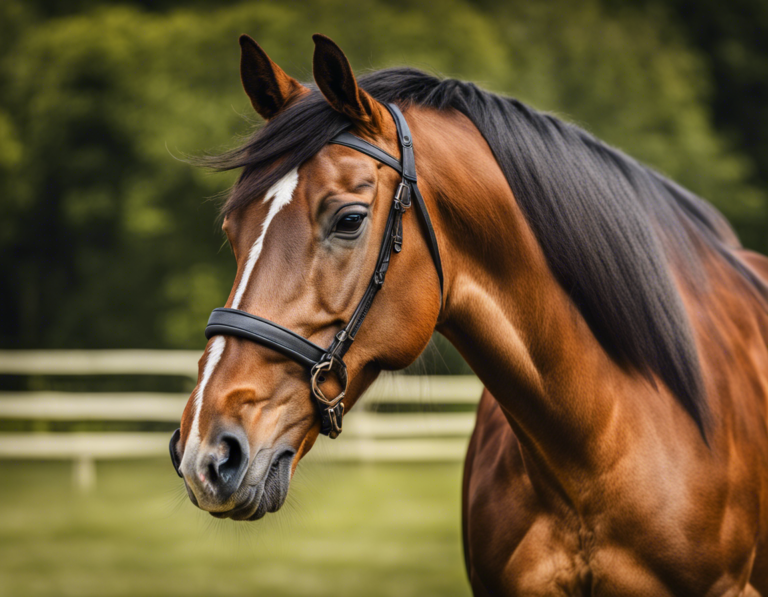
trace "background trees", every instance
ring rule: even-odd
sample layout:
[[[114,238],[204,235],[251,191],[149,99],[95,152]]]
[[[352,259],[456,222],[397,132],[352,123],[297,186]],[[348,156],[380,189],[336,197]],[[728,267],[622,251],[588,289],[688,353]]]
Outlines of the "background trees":
[[[374,0],[291,0],[224,5],[205,0],[128,1],[118,5],[82,0],[75,2],[6,0],[0,7],[0,314],[1,347],[201,347],[207,314],[226,299],[234,274],[234,262],[216,223],[216,196],[232,182],[232,175],[215,175],[193,168],[178,158],[231,146],[257,122],[239,84],[237,35],[249,32],[290,73],[303,81],[311,78],[312,32],[325,32],[343,46],[357,71],[402,63],[470,80],[576,122],[600,137],[668,174],[715,204],[733,222],[746,245],[768,253],[768,53],[761,44],[768,36],[768,8],[755,0],[730,3],[649,0],[517,3],[482,0],[448,0],[438,3]]]

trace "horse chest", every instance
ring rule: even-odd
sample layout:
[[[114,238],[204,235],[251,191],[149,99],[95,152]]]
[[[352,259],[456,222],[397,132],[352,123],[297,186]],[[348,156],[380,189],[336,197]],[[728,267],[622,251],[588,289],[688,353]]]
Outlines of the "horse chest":
[[[512,516],[500,520],[493,529],[470,522],[468,541],[470,545],[470,575],[476,595],[491,595],[545,597],[670,596],[683,594],[702,595],[707,592],[679,592],[680,586],[661,575],[636,550],[599,536],[588,528],[569,517],[565,518],[546,513],[518,510],[513,513],[517,520],[512,521]],[[688,567],[686,554],[679,554],[679,571]],[[660,549],[666,549],[663,538],[659,543]]]
[[[750,575],[754,536],[754,519],[742,519],[743,507],[727,508],[704,525],[697,509],[704,503],[700,498],[697,508],[683,509],[674,506],[682,501],[673,495],[684,486],[660,482],[644,482],[612,492],[611,507],[592,517],[579,516],[564,500],[532,483],[516,441],[507,432],[494,434],[485,428],[487,435],[476,434],[470,447],[465,472],[464,501],[465,550],[470,577],[475,595],[592,596],[739,595]],[[596,494],[608,495],[595,478],[588,485]],[[699,540],[692,541],[689,534],[693,526],[700,527]],[[713,473],[708,476],[710,486],[717,483]]]
[[[579,544],[577,533],[566,531],[553,518],[539,517],[529,527],[522,540],[506,552],[506,558],[497,558],[481,549],[475,551],[478,572],[484,586],[490,594],[577,597],[592,595],[593,572],[590,566],[590,555]],[[498,569],[492,570],[495,565]]]

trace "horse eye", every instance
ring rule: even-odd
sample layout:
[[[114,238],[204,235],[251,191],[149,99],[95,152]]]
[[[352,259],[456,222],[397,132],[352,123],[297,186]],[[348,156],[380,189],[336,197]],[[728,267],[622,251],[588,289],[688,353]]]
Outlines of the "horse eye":
[[[335,231],[344,234],[348,234],[356,232],[359,230],[364,220],[365,216],[361,214],[349,214],[342,217],[337,223],[335,227]]]

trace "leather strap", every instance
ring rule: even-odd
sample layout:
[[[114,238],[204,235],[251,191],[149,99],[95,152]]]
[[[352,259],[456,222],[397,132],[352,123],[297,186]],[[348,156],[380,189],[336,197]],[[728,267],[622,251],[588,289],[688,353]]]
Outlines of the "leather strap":
[[[216,308],[212,312],[205,330],[205,335],[208,340],[215,335],[226,335],[244,338],[269,347],[300,363],[308,368],[312,367],[321,360],[326,350],[297,334],[275,323],[240,310],[228,308]]]
[[[390,210],[387,221],[382,242],[374,272],[363,296],[346,326],[336,334],[334,341],[328,350],[327,358],[333,357],[342,359],[351,346],[369,310],[376,295],[382,286],[389,266],[397,225],[405,208],[398,205],[396,200]]]
[[[400,173],[402,173],[402,168],[399,161],[393,156],[384,150],[347,131],[345,131],[334,136],[329,143],[346,146],[368,155],[381,162]]]
[[[442,265],[437,240],[426,205],[417,185],[413,183],[412,188],[416,210],[421,217],[426,228],[427,234],[428,245],[438,276],[440,288],[440,304],[442,309],[443,296],[444,292],[444,279]]]
[[[346,146],[361,152],[381,162],[397,171],[408,183],[419,214],[425,226],[427,234],[428,247],[438,275],[440,288],[440,301],[441,307],[444,290],[444,277],[437,239],[426,205],[418,187],[412,136],[407,121],[396,104],[385,104],[388,110],[392,116],[396,126],[402,157],[402,163],[384,150],[346,131],[335,136],[329,143]],[[400,234],[400,245],[402,242],[402,234]]]
[[[402,156],[401,158],[402,176],[409,182],[415,184],[417,181],[411,132],[402,112],[395,104],[390,103],[385,105],[395,121]]]

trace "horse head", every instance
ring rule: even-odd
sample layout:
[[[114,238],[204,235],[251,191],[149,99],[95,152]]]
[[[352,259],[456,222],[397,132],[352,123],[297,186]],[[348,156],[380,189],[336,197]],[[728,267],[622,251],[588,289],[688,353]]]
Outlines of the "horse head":
[[[255,111],[268,122],[242,157],[246,165],[225,207],[223,228],[237,262],[237,273],[224,312],[255,317],[275,333],[298,336],[319,347],[339,345],[340,332],[357,317],[374,281],[370,275],[379,268],[392,231],[393,203],[403,179],[396,169],[358,150],[336,143],[324,144],[310,155],[300,135],[307,136],[306,126],[317,126],[328,134],[334,126],[396,157],[401,151],[398,127],[388,109],[359,87],[345,54],[329,38],[317,35],[313,66],[316,88],[309,89],[288,75],[248,36],[241,37],[241,79]],[[322,429],[321,412],[310,393],[311,384],[322,384],[321,396],[342,396],[340,410],[349,410],[382,370],[403,368],[415,360],[428,343],[440,313],[441,289],[422,225],[411,215],[400,214],[394,231],[407,239],[406,251],[397,246],[386,259],[387,284],[375,287],[376,300],[364,305],[365,324],[354,330],[355,347],[343,346],[344,374],[329,365],[320,375],[273,345],[254,342],[240,336],[212,333],[199,364],[198,382],[183,413],[181,427],[171,440],[171,456],[193,502],[215,516],[252,521],[281,508],[298,461],[310,451]],[[252,157],[259,150],[275,157],[269,164]],[[306,111],[318,113],[310,120]]]

